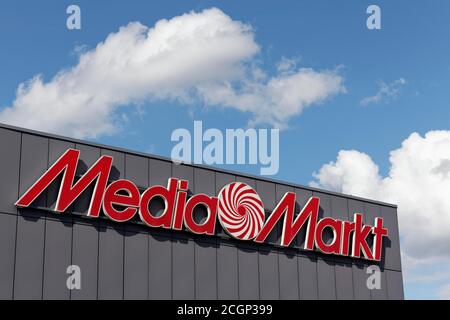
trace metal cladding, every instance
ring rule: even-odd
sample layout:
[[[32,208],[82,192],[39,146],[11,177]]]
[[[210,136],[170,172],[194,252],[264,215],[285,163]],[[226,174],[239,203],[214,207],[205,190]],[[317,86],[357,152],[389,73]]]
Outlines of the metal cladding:
[[[403,299],[403,289],[396,206],[282,182],[194,165],[175,164],[168,159],[0,125],[0,255],[0,298],[7,299],[315,299]],[[79,266],[82,276],[80,290],[68,290],[66,283],[68,266]],[[367,285],[367,267],[375,265],[381,269],[381,289],[370,290]]]

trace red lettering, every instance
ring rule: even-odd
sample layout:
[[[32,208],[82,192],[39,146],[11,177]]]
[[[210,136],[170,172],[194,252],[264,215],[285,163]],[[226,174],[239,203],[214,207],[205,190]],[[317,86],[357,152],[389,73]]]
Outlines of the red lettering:
[[[283,197],[266,222],[263,228],[255,240],[257,242],[264,242],[270,232],[283,214],[285,215],[281,239],[281,246],[289,246],[295,237],[308,220],[306,234],[305,250],[313,250],[314,246],[314,231],[316,227],[320,199],[315,197],[311,197],[294,220],[295,197],[296,197],[295,193],[287,192]]]
[[[215,231],[218,199],[214,197],[210,197],[204,194],[197,194],[189,199],[186,205],[184,216],[184,222],[186,227],[192,232],[198,234],[203,234],[214,235]],[[204,205],[207,210],[208,215],[204,223],[198,224],[194,219],[194,209],[200,205]]]
[[[175,212],[175,217],[173,223],[172,228],[176,230],[180,230],[182,229],[184,211],[187,199],[188,181],[184,180],[180,180],[179,183],[179,190],[177,197]]]
[[[388,236],[388,230],[387,228],[383,228],[383,219],[378,217],[376,218],[375,219],[375,226],[372,228],[375,235],[373,246],[373,250],[374,260],[379,261],[381,260],[382,247],[382,243],[383,237]]]
[[[188,199],[188,181],[170,178],[166,187],[160,186],[151,186],[141,196],[138,188],[133,182],[126,180],[119,180],[107,185],[113,160],[111,156],[102,156],[75,183],[75,177],[80,151],[70,148],[35,182],[15,204],[19,207],[28,207],[62,174],[62,179],[55,208],[56,212],[64,212],[90,185],[95,184],[88,212],[89,217],[99,217],[101,207],[106,216],[117,222],[124,222],[133,218],[138,211],[142,221],[149,226],[180,230],[185,226],[190,231],[197,234],[214,235],[218,211],[223,213],[218,206],[219,198],[201,194],[194,195]],[[257,202],[258,226],[247,239],[254,238],[255,242],[264,242],[284,215],[281,239],[281,246],[289,246],[301,230],[306,224],[306,236],[304,249],[312,251],[315,247],[326,254],[340,254],[348,257],[351,243],[351,257],[360,258],[361,254],[368,260],[381,261],[383,238],[388,236],[388,229],[384,227],[382,218],[375,218],[374,226],[364,225],[362,214],[355,212],[353,222],[335,219],[328,217],[318,220],[320,198],[312,197],[294,218],[296,194],[288,191],[282,198],[259,231],[265,219],[261,220],[263,205],[255,191],[242,183],[234,192],[238,194],[241,187],[252,191],[249,197]],[[164,203],[164,211],[158,215],[149,208],[153,198],[161,198]],[[205,207],[208,215],[204,221],[199,222],[194,218],[197,206]],[[324,231],[330,228],[334,236],[330,243],[324,242]],[[235,214],[244,219],[248,209],[241,204]],[[373,245],[370,249],[367,239],[370,233],[374,235]],[[225,209],[234,213],[225,202]]]
[[[341,253],[344,257],[349,255],[349,250],[351,233],[354,231],[355,227],[355,222],[345,221],[343,225],[343,234],[341,242]]]
[[[114,221],[119,222],[124,222],[130,220],[136,213],[138,209],[140,201],[140,194],[138,189],[135,184],[127,180],[119,180],[114,182],[109,185],[105,192],[103,203],[103,210],[104,214]],[[124,206],[128,207],[123,210],[117,210],[113,205]],[[123,191],[127,193],[127,195],[119,194],[120,191]]]
[[[315,240],[317,248],[321,251],[326,254],[340,254],[341,250],[341,240],[340,242],[342,231],[342,221],[334,219],[329,217],[325,217],[318,222],[315,233]],[[323,239],[323,233],[326,228],[331,228],[333,235],[333,241],[329,244],[325,243]]]
[[[369,260],[373,260],[373,256],[371,251],[369,248],[367,241],[367,237],[372,229],[370,226],[362,224],[362,220],[363,216],[359,213],[355,213],[354,215],[355,229],[353,237],[353,241],[352,256],[358,258],[360,258],[362,252],[365,258]]]
[[[88,216],[93,217],[99,217],[102,199],[109,176],[112,164],[113,158],[109,156],[102,156],[74,185],[74,180],[78,162],[80,151],[73,149],[69,149],[42,175],[36,183],[31,186],[25,194],[16,202],[16,206],[21,207],[27,207],[63,172],[63,177],[56,202],[55,211],[60,212],[64,212],[81,194],[91,183],[95,181],[95,186],[88,212]]]
[[[287,246],[290,244],[295,237],[306,222],[307,219],[308,221],[306,232],[306,236],[305,249],[310,250],[314,250],[314,236],[318,215],[320,199],[316,197],[311,197],[306,204],[299,213],[293,222],[293,215],[286,215],[285,222],[283,227],[282,240],[282,245]]]
[[[142,221],[149,226],[153,227],[157,227],[170,228],[172,223],[172,219],[174,208],[174,204],[176,196],[178,179],[171,178],[168,182],[168,186],[167,188],[160,186],[154,186],[149,188],[142,194],[139,211],[140,216]],[[156,197],[160,197],[164,201],[165,205],[164,211],[161,215],[157,216],[150,212],[149,207],[150,201]]]
[[[263,227],[254,241],[261,243],[265,241],[267,237],[273,229],[281,217],[282,215],[286,213],[286,217],[292,217],[294,212],[295,204],[295,200],[296,194],[291,192],[287,192],[283,197],[265,223]]]

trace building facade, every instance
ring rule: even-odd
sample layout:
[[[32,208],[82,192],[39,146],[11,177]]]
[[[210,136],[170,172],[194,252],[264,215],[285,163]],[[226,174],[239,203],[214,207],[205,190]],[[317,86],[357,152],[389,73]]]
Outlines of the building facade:
[[[403,285],[396,206],[279,181],[201,166],[176,164],[167,159],[107,146],[0,125],[0,299],[278,299],[403,299]],[[155,185],[167,185],[168,179],[172,177],[189,181],[189,193],[217,196],[223,187],[232,182],[243,182],[256,190],[264,204],[265,214],[269,215],[286,192],[295,192],[298,209],[302,208],[311,196],[320,198],[320,216],[348,220],[357,212],[364,214],[364,223],[373,225],[375,217],[382,217],[389,234],[383,241],[381,262],[304,250],[305,232],[301,231],[288,248],[280,245],[281,227],[278,223],[264,243],[233,239],[217,224],[214,236],[194,234],[185,230],[175,230],[148,227],[136,218],[122,224],[103,217],[93,219],[86,216],[94,186],[90,186],[62,214],[54,212],[61,177],[53,183],[28,208],[18,208],[15,203],[67,149],[81,150],[76,174],[79,178],[103,155],[113,156],[113,164],[108,180],[129,179],[142,190]],[[380,269],[380,289],[369,289],[367,267],[376,264]],[[70,274],[68,266],[79,266],[81,288],[69,290],[67,284]],[[157,209],[164,205],[156,201],[150,205]]]

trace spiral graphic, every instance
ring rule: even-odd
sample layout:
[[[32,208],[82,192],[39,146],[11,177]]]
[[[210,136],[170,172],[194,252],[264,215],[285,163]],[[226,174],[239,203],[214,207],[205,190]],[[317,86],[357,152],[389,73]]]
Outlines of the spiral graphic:
[[[223,228],[233,237],[242,240],[250,240],[256,237],[262,229],[265,218],[263,204],[258,194],[251,187],[244,183],[238,182],[234,182],[223,187],[218,196],[219,201],[218,210],[219,220]]]

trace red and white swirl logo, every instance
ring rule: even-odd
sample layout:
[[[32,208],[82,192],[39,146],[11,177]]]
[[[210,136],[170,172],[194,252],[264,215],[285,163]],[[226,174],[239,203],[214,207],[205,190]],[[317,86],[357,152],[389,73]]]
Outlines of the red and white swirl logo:
[[[222,189],[218,197],[219,200],[218,211],[219,220],[223,228],[233,237],[242,240],[249,240],[255,238],[259,233],[263,227],[265,218],[264,211],[264,206],[258,194],[251,187],[244,183],[236,182],[227,185]]]

